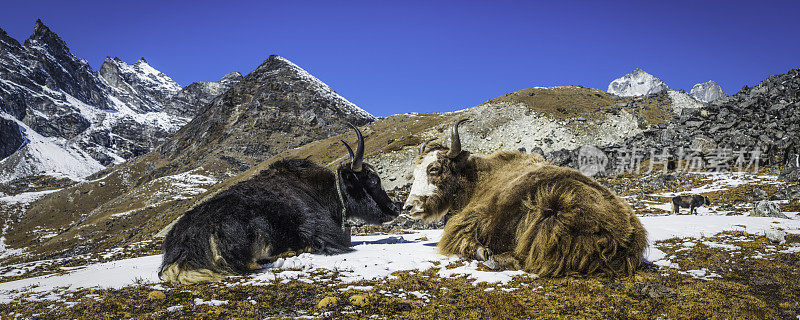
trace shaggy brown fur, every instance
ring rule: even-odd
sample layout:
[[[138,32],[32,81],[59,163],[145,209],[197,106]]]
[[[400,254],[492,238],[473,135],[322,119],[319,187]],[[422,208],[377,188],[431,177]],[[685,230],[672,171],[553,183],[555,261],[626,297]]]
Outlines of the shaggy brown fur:
[[[438,245],[441,253],[482,260],[493,258],[505,266],[519,268],[543,276],[554,276],[603,273],[611,275],[631,275],[640,264],[647,243],[646,231],[627,203],[599,183],[575,170],[551,165],[540,156],[508,152],[500,152],[485,158],[471,156],[465,151],[454,158],[447,157],[447,151],[436,147],[421,154],[420,160],[429,152],[438,152],[437,159],[427,167],[428,181],[438,189],[433,195],[410,197],[406,207],[413,207],[412,217],[423,219],[440,219],[448,209],[457,213],[447,221],[443,237]]]

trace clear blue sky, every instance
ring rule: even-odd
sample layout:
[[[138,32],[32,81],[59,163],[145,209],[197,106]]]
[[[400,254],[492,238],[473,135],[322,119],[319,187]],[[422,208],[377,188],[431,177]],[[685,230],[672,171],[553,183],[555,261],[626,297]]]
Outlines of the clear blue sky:
[[[688,90],[694,83],[716,79],[728,93],[735,93],[744,85],[754,85],[767,76],[800,67],[800,1],[518,1],[267,1],[251,2],[231,1],[30,1],[4,0],[0,12],[0,27],[21,42],[31,34],[35,20],[39,18],[66,41],[74,54],[89,61],[96,70],[107,55],[118,56],[131,64],[141,56],[183,85],[196,81],[214,81],[230,71],[250,72],[272,53],[284,56],[312,73],[354,103],[379,116],[405,112],[447,111],[473,106],[500,95],[531,86],[581,85],[605,90],[610,81],[638,67],[664,80],[671,88]]]

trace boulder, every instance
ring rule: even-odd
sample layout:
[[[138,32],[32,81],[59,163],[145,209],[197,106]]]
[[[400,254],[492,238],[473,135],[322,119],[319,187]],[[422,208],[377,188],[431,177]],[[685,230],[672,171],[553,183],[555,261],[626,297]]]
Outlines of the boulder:
[[[781,230],[774,229],[770,229],[766,231],[765,230],[765,235],[771,242],[775,243],[782,244],[786,242],[785,235],[786,237],[787,233]]]
[[[715,152],[717,148],[717,145],[713,138],[703,135],[696,135],[693,139],[691,145],[691,149],[707,155]]]
[[[788,219],[788,217],[782,213],[780,208],[778,204],[771,201],[764,200],[756,203],[754,208],[751,212],[750,216],[757,217],[768,217],[781,218]]]
[[[785,187],[776,191],[770,199],[773,200],[800,200],[800,185],[795,184],[790,186]]]

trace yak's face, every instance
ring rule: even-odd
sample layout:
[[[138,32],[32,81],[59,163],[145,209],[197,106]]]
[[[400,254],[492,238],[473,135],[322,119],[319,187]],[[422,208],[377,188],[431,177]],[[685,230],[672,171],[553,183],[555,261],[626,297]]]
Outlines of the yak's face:
[[[427,221],[440,221],[453,205],[457,197],[463,193],[461,181],[468,178],[464,169],[469,156],[467,152],[463,152],[458,156],[454,158],[447,157],[447,150],[434,148],[433,150],[424,150],[417,160],[413,172],[413,183],[408,197],[403,208],[409,211],[410,217]]]
[[[380,178],[372,167],[364,162],[360,171],[355,171],[351,169],[350,164],[344,164],[339,167],[337,171],[339,178],[341,190],[344,196],[348,215],[359,218],[370,224],[378,224],[390,221],[397,217],[400,212],[400,208],[391,200],[382,187]]]

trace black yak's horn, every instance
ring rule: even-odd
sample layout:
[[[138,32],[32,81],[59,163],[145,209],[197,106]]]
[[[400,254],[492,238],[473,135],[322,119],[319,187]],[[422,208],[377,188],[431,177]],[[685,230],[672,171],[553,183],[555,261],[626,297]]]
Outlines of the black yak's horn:
[[[354,156],[353,152],[351,148],[344,140],[340,140],[343,144],[347,150],[350,158],[350,162],[352,163]]]
[[[450,158],[455,158],[462,152],[460,139],[458,130],[458,126],[462,123],[471,120],[469,119],[462,119],[455,122],[452,127],[451,132],[451,139],[449,152],[446,154]]]
[[[358,140],[357,148],[352,160],[351,165],[351,169],[356,172],[361,171],[362,167],[364,151],[364,140],[362,135],[360,131],[356,126],[351,123],[348,123],[356,132]]]

